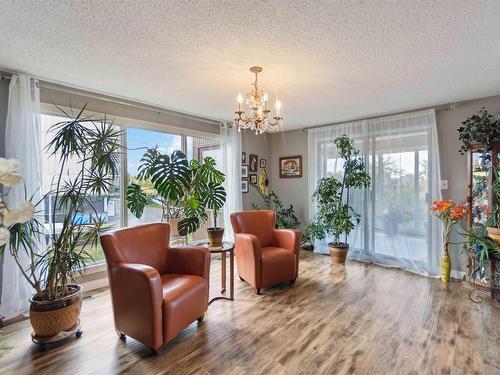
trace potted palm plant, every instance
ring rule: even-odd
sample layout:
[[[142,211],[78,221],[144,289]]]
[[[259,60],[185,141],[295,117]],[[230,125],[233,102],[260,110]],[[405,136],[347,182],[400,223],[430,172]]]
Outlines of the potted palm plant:
[[[370,186],[370,177],[365,171],[364,159],[360,156],[351,139],[344,134],[334,140],[340,158],[344,160],[343,173],[339,180],[335,177],[327,177],[320,180],[313,196],[317,206],[317,212],[312,222],[306,230],[306,238],[323,240],[328,236],[333,236],[334,241],[328,244],[330,254],[334,263],[344,264],[349,248],[346,238],[360,220],[360,214],[355,212],[349,203],[350,193],[352,189],[366,188]],[[342,234],[346,240],[341,241]]]
[[[47,228],[33,214],[36,206],[41,202],[32,202],[33,196],[17,210],[6,206],[2,194],[2,228],[0,228],[0,243],[3,251],[8,243],[8,249],[18,265],[23,276],[35,291],[30,301],[30,320],[34,330],[33,341],[43,344],[66,338],[70,334],[81,335],[79,318],[82,301],[82,288],[73,282],[74,276],[83,270],[85,266],[92,258],[88,251],[91,247],[97,247],[100,232],[106,228],[105,220],[94,206],[92,198],[109,193],[118,171],[120,131],[105,119],[96,119],[83,115],[85,106],[75,117],[61,110],[68,119],[53,125],[48,131],[53,136],[47,147],[52,157],[58,158],[58,164],[51,188],[42,199],[50,205],[48,212],[51,216]],[[1,168],[0,174],[5,177],[2,181],[6,195],[5,187],[11,187],[14,180],[20,177],[15,170],[16,161],[10,161],[10,166]],[[24,268],[21,259],[27,251],[29,261],[28,266]],[[82,214],[92,212],[84,223],[81,219]]]

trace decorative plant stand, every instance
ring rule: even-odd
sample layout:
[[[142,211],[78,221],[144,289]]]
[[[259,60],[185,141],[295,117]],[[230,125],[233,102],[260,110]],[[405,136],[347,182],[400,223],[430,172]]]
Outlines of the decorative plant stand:
[[[72,336],[76,336],[78,339],[84,333],[81,327],[80,320],[79,320],[76,325],[72,330],[68,331],[60,331],[57,335],[50,337],[37,337],[35,333],[36,332],[32,332],[31,337],[33,342],[41,347],[42,350],[46,350],[47,345],[55,344],[63,341],[67,339]]]

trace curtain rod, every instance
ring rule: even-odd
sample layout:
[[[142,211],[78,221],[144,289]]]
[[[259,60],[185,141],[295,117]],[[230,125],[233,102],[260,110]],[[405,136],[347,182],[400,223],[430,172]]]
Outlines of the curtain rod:
[[[64,84],[53,82],[43,79],[36,78],[38,81],[38,86],[46,89],[68,94],[72,94],[113,103],[139,109],[161,113],[167,114],[179,117],[211,124],[218,125],[225,120],[214,118],[201,116],[171,109],[147,103],[143,103],[129,99],[116,97],[108,94],[93,92],[86,89],[76,87],[68,86]],[[19,74],[4,71],[0,71],[0,79],[11,79],[12,74]]]
[[[365,117],[342,121],[331,123],[318,125],[302,129],[302,132],[308,132],[308,130],[311,130],[326,127],[340,125],[351,122],[368,120],[399,115],[414,112],[422,111],[432,109],[436,110],[440,110],[453,109],[458,107],[458,103],[455,102],[451,103],[443,104],[435,106],[430,106],[418,108],[405,110],[401,111],[382,114]]]

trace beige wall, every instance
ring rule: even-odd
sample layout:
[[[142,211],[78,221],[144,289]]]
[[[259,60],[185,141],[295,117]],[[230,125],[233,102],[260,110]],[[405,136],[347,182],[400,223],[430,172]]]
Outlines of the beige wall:
[[[459,145],[457,129],[466,118],[484,106],[493,114],[498,114],[500,110],[500,96],[494,96],[460,103],[453,109],[437,110],[437,122],[439,139],[441,172],[442,178],[448,180],[448,190],[443,190],[443,198],[447,198],[462,202],[466,201],[467,189],[467,174],[466,157],[459,154]],[[278,156],[297,155],[303,155],[304,165],[304,177],[300,179],[281,179],[277,177],[272,180],[272,186],[285,204],[293,204],[299,218],[303,223],[307,225],[309,205],[311,201],[308,191],[307,177],[308,169],[307,156],[308,150],[307,133],[298,130],[280,133],[271,135],[271,170],[273,176],[278,176]],[[466,256],[460,253],[460,249],[456,246],[451,254],[453,269],[464,272],[466,268]],[[457,239],[456,232],[451,240]]]
[[[295,130],[271,135],[270,160],[271,158],[271,172],[273,176],[272,187],[279,196],[284,205],[293,204],[298,220],[302,223],[301,227],[304,228],[307,226],[309,214],[308,173],[308,140],[307,133],[301,130]],[[300,178],[279,178],[279,157],[292,156],[295,155],[302,155],[303,165],[303,176]]]
[[[267,172],[269,176],[270,186],[274,189],[273,185],[275,180],[272,176],[276,176],[271,173],[270,164],[270,157],[271,135],[268,134],[258,135],[250,131],[244,131],[242,134],[242,152],[246,152],[247,160],[246,165],[248,165],[249,154],[255,154],[258,156],[260,165],[260,159],[266,159],[267,163]],[[251,203],[255,203],[261,207],[263,206],[263,201],[258,192],[253,187],[249,186],[249,192],[242,195],[243,209],[247,210],[251,209]],[[257,176],[261,169],[259,166]]]

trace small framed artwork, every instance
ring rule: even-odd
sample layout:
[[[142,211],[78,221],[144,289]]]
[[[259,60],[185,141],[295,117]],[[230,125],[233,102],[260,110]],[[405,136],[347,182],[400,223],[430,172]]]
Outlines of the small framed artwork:
[[[260,159],[260,168],[266,168],[266,163],[267,165],[266,159]]]
[[[240,167],[242,168],[241,171],[241,177],[244,178],[248,178],[248,166],[244,165]]]
[[[242,187],[242,193],[248,193],[249,189],[248,182],[248,180],[243,180],[241,181]]]
[[[242,152],[241,163],[243,165],[247,164],[246,163],[246,152]]]
[[[257,184],[257,174],[249,174],[250,182],[253,184]]]
[[[294,156],[281,157],[279,158],[280,174],[280,178],[298,178],[302,177],[303,173],[302,160],[302,155]]]
[[[257,172],[258,170],[258,156],[254,154],[250,154],[249,157],[249,171],[252,172]]]

